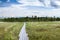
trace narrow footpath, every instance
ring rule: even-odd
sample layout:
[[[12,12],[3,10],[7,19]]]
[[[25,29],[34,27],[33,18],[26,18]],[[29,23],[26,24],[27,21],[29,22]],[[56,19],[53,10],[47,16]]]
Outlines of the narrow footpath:
[[[20,32],[19,36],[19,40],[29,40],[28,35],[26,32],[26,28],[24,27],[26,27],[26,23],[25,22]]]

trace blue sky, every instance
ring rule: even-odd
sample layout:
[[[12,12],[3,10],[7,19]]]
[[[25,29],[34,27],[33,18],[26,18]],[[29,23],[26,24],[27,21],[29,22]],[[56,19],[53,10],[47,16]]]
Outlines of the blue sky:
[[[35,15],[40,17],[41,16],[51,16],[49,17],[53,16],[60,17],[60,8],[56,8],[48,6],[45,6],[40,2],[36,0],[22,0],[17,2],[21,3],[23,4],[12,4],[8,3],[10,4],[6,3],[3,3],[3,6],[5,5],[5,7],[1,7],[0,8],[0,17],[4,16],[5,17],[24,17],[22,16],[26,17],[24,16],[30,16],[31,18],[32,14],[34,17]],[[1,6],[1,2],[0,5]],[[48,5],[48,4],[47,3],[47,5]]]

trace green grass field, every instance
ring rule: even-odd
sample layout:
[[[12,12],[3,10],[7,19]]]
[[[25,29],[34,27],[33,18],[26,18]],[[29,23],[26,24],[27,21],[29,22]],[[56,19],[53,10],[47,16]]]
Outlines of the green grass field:
[[[57,22],[27,22],[27,23],[26,27],[27,25],[26,29],[29,37],[29,40],[60,40],[60,22],[59,21]]]
[[[54,22],[26,22],[26,30],[28,34],[29,40],[60,40],[60,22],[56,22],[58,21]],[[0,40],[18,40],[19,38],[19,34],[21,29],[23,25],[23,22],[0,22]]]
[[[0,22],[0,40],[18,40],[19,38],[20,29],[22,28],[23,22]]]

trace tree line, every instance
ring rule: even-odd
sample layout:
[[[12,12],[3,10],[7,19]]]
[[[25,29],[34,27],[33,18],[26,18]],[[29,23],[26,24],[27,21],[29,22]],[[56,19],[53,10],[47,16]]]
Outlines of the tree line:
[[[32,17],[34,16],[30,17],[26,16],[28,17],[15,17],[17,18],[13,17],[9,18],[0,19],[0,21],[9,22],[25,22],[34,21],[32,22],[41,21],[60,21],[60,17],[54,17],[56,16],[52,17],[46,17],[48,16],[44,17],[38,17],[36,16]]]

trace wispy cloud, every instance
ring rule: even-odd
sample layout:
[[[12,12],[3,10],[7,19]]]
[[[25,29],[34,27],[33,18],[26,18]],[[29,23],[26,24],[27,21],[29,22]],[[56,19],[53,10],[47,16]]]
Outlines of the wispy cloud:
[[[34,1],[36,2],[35,4],[33,0],[32,2],[34,4],[31,4],[31,2],[29,0],[30,3],[27,4],[27,1],[26,4],[22,4],[16,5],[12,4],[11,6],[7,7],[3,7],[1,8],[0,6],[0,16],[9,17],[16,17],[29,16],[33,16],[31,15],[36,16],[34,15],[41,16],[54,16],[59,17],[60,15],[60,8],[56,8],[58,9],[51,7],[44,7],[42,4],[42,6],[37,2],[39,1]],[[26,1],[27,0],[25,0],[25,1]],[[37,4],[38,4],[38,5],[37,6]]]
[[[32,9],[29,8],[25,6],[19,5],[13,5],[10,7],[0,8],[0,16],[10,17],[14,17],[21,16],[19,17],[24,16],[30,16],[34,15],[41,16],[60,16],[60,9],[47,9],[41,8],[41,9],[38,7],[34,7],[36,8],[31,7]]]

